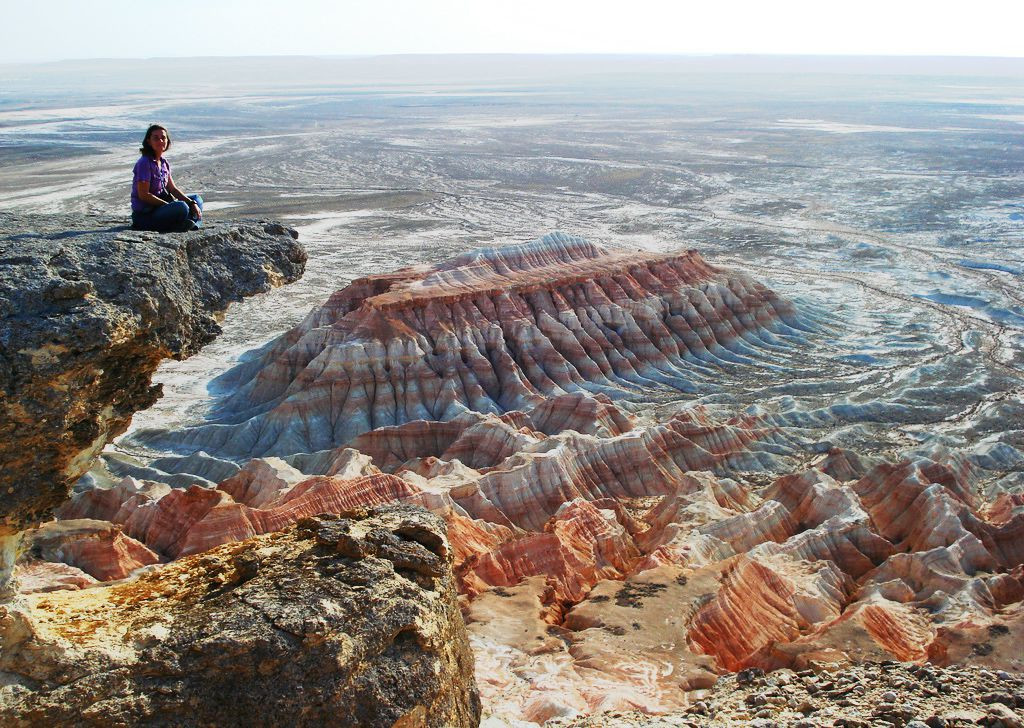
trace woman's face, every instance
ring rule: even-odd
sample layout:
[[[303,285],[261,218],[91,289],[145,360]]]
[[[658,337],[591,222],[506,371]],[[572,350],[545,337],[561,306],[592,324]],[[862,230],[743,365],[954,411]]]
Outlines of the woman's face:
[[[150,134],[148,139],[149,145],[158,157],[166,150],[168,142],[167,132],[162,129],[155,129]]]

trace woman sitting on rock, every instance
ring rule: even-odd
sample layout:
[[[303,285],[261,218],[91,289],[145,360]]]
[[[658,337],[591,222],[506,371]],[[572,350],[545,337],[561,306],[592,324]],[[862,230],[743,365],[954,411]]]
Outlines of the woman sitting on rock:
[[[201,224],[203,202],[199,195],[186,195],[177,188],[172,180],[169,162],[163,158],[164,152],[171,147],[171,137],[163,126],[153,124],[147,130],[140,151],[142,155],[134,166],[134,176],[131,193],[133,229],[163,232],[184,232],[197,229]]]

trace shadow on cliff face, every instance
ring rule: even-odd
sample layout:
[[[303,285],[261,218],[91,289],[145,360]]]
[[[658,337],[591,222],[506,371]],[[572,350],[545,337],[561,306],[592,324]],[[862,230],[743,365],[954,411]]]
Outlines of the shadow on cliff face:
[[[116,226],[101,229],[69,231],[50,236],[50,239],[61,240],[102,233],[123,232],[133,229],[129,223],[124,225]]]
[[[105,233],[116,233],[129,231],[133,229],[129,223],[122,225],[115,225],[103,228],[92,228],[80,230],[69,230],[41,236],[38,232],[29,232],[10,235],[5,238],[6,241],[13,242],[37,240],[41,237],[48,240],[64,240],[90,236],[101,235]]]

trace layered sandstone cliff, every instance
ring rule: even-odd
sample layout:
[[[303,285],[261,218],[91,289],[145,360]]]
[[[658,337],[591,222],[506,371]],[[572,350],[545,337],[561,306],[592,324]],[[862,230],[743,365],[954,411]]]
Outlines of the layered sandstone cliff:
[[[339,292],[260,355],[225,376],[219,384],[235,389],[221,404],[211,423],[182,433],[151,433],[147,442],[238,458],[311,452],[337,447],[366,432],[416,421],[446,421],[468,412],[500,415],[510,411],[538,412],[537,429],[575,426],[547,404],[551,398],[574,394],[647,401],[703,391],[719,376],[768,362],[813,327],[813,322],[798,315],[790,303],[744,275],[715,268],[694,251],[666,255],[625,253],[558,232],[531,243],[476,251],[429,268],[420,267],[357,280]]]

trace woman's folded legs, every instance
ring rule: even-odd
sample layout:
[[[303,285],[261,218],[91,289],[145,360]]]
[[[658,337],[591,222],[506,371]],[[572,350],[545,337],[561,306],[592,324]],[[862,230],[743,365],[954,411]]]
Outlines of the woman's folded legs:
[[[184,232],[196,229],[201,225],[201,219],[193,219],[190,215],[190,209],[188,204],[179,200],[156,208],[149,212],[133,212],[133,225],[136,229],[160,232]],[[196,201],[197,206],[202,210],[202,200],[197,194],[189,197]]]
[[[203,208],[203,200],[201,196],[197,194],[192,194],[187,196],[193,200],[196,204],[201,214]],[[194,223],[196,227],[202,227],[202,217],[195,217],[190,215],[190,218]]]

